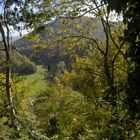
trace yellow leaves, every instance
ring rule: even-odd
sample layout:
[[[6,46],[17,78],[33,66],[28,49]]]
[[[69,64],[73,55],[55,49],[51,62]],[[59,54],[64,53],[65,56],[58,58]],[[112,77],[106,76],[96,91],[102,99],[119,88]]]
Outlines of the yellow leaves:
[[[56,8],[54,9],[52,9],[51,12],[53,14],[58,14],[60,11],[60,9]]]
[[[34,36],[32,35],[28,35],[24,37],[25,39],[29,40],[33,40]]]
[[[78,29],[82,29],[81,30],[84,28],[80,25],[82,24],[77,24],[74,26]]]
[[[46,34],[48,35],[53,33],[53,28],[49,27],[46,27],[45,30]]]
[[[0,73],[0,80],[5,78],[5,74],[4,73]]]
[[[33,39],[36,43],[39,43],[41,40],[41,35],[40,34],[36,34]]]
[[[33,48],[38,49],[46,48],[44,46],[40,44],[41,45],[37,44],[33,46]]]
[[[0,73],[0,91],[3,92],[5,91],[5,74],[4,73]],[[0,95],[1,96],[2,96],[2,92]]]
[[[39,43],[40,42],[42,38],[41,39],[41,35],[36,33],[37,34],[30,34],[26,36],[25,35],[25,39],[29,40],[30,41],[34,41],[35,43]]]
[[[0,84],[4,83],[5,79],[5,74],[4,73],[0,73]]]
[[[4,123],[8,121],[8,118],[6,117],[2,117],[1,120],[2,123]]]
[[[65,74],[67,76],[69,73],[66,69],[64,72],[64,76]]]
[[[77,118],[75,116],[73,119],[73,122],[77,122]]]
[[[6,64],[5,62],[5,67],[11,67],[13,65],[11,64]]]

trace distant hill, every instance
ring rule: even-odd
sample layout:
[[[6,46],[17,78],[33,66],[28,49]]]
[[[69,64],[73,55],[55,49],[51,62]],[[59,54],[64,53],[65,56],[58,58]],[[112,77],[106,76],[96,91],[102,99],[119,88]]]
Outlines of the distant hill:
[[[64,55],[63,56],[61,47],[58,45],[54,46],[56,47],[51,47],[47,45],[48,44],[56,38],[62,36],[74,34],[75,32],[81,34],[81,28],[87,32],[86,36],[87,35],[90,33],[96,40],[103,41],[105,37],[105,36],[101,22],[97,19],[95,19],[87,17],[81,17],[81,18],[74,20],[62,20],[47,24],[46,27],[43,27],[31,33],[32,34],[34,35],[39,34],[45,43],[46,43],[46,47],[40,48],[35,49],[34,46],[36,44],[35,41],[29,41],[25,36],[15,41],[14,44],[19,51],[28,57],[32,58],[30,59],[32,60],[39,64],[43,64],[47,65],[57,63],[61,61],[69,62],[71,58],[70,59],[71,54],[69,53],[66,55]],[[112,22],[110,22],[111,26],[113,29],[114,30],[117,28],[120,23]],[[81,55],[83,55],[83,51],[79,49],[79,51],[77,48],[77,52]],[[61,32],[64,30],[66,30],[65,32]]]
[[[22,75],[26,75],[34,73],[36,70],[36,65],[32,62],[25,56],[20,54],[20,53],[12,49],[11,56],[11,67],[12,73],[14,73]],[[0,72],[6,71],[5,70],[5,56],[4,52],[0,52]]]

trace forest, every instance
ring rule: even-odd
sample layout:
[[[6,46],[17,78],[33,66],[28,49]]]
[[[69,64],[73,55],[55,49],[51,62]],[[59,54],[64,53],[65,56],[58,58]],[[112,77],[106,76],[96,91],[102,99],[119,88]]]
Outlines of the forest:
[[[140,9],[140,1],[136,0],[0,0],[0,140],[140,140]]]

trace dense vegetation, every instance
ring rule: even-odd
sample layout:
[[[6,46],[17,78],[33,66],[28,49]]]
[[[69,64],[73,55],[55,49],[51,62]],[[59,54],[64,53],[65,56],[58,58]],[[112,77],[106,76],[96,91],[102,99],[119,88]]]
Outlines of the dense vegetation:
[[[140,106],[139,87],[139,44],[140,40],[139,25],[139,7],[140,3],[137,1],[97,0],[85,0],[71,1],[73,0],[51,1],[19,0],[0,2],[3,11],[0,20],[0,31],[2,38],[0,49],[1,66],[0,81],[0,139],[5,140],[76,140],[127,140],[129,139],[140,140],[140,115],[139,110]],[[19,40],[13,43],[10,38],[12,27],[20,33],[24,29],[32,29],[33,31]],[[124,21],[110,21],[119,19]],[[11,44],[14,44],[15,51],[11,50],[14,48]],[[119,17],[118,13],[124,17]],[[20,75],[14,74],[19,73]]]
[[[26,75],[34,73],[36,71],[36,67],[35,64],[28,59],[27,58],[27,57],[22,54],[20,54],[20,53],[16,51],[12,51],[11,56],[12,54],[11,63],[11,69],[12,73],[13,73],[21,75]],[[5,58],[4,53],[0,53],[0,57],[1,61],[0,62],[1,64],[0,71],[3,72],[5,71]]]

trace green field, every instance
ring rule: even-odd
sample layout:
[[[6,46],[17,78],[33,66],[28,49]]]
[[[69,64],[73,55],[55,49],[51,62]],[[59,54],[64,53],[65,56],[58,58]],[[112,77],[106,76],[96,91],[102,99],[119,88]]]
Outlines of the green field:
[[[36,73],[26,76],[25,80],[26,79],[25,83],[26,81],[27,85],[27,86],[32,97],[33,96],[39,95],[37,94],[45,90],[46,89],[49,82],[48,80],[47,82],[47,71],[43,66],[39,65],[38,64]]]

